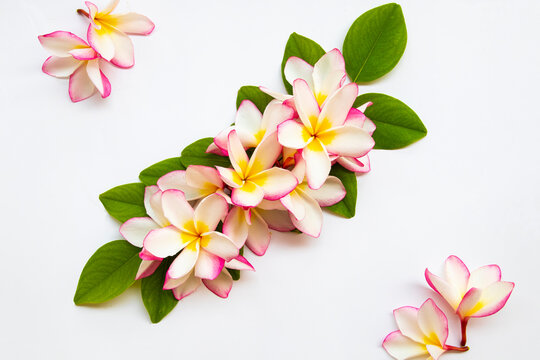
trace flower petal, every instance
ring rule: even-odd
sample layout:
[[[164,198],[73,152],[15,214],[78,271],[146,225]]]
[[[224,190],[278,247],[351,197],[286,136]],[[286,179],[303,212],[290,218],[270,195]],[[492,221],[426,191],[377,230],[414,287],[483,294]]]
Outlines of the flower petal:
[[[393,313],[398,327],[402,334],[419,343],[423,343],[424,339],[424,334],[420,328],[418,324],[418,308],[407,306],[396,309]]]
[[[310,188],[317,189],[323,185],[329,175],[331,164],[327,151],[318,139],[314,139],[302,152],[302,156],[306,162],[306,174],[308,183]]]
[[[87,35],[88,41],[94,50],[101,55],[101,57],[110,62],[115,55],[115,45],[112,39],[109,35],[109,28],[103,27],[99,30],[91,24],[90,24],[88,28]]]
[[[434,345],[426,345],[427,350],[431,356],[432,359],[434,360],[438,360],[439,358],[446,350],[438,346]]]
[[[342,156],[338,157],[337,162],[345,168],[350,171],[361,173],[366,173],[370,171],[370,163],[368,155],[358,158],[350,157],[344,157]]]
[[[445,264],[445,277],[448,283],[455,287],[462,297],[467,290],[467,286],[470,275],[470,273],[467,267],[462,260],[457,257],[452,255],[446,259]]]
[[[246,221],[245,211],[242,207],[234,206],[229,212],[224,222],[223,227],[223,233],[229,237],[233,242],[237,248],[241,248],[244,244],[246,240],[248,232],[248,225]]]
[[[208,195],[206,190],[204,190],[187,185],[186,178],[186,170],[176,170],[168,173],[164,175],[158,179],[157,184],[162,191],[172,189],[176,189],[182,191],[187,201],[195,200]]]
[[[464,297],[458,309],[458,313],[462,319],[470,317],[483,317],[493,315],[503,308],[512,293],[515,283],[499,281],[490,285],[483,290],[475,288],[470,289]]]
[[[231,276],[228,271],[222,271],[217,278],[213,280],[209,280],[205,279],[202,280],[205,286],[212,292],[216,295],[222,298],[227,298],[233,285],[233,281]]]
[[[422,355],[429,355],[425,345],[414,341],[409,338],[405,336],[399,331],[396,331],[391,333],[384,339],[383,344],[383,348],[393,357],[398,360],[403,360],[412,359]]]
[[[296,228],[304,233],[313,237],[319,237],[322,227],[323,218],[322,211],[319,205],[316,201],[300,190],[298,192],[304,204],[305,211],[305,215],[303,219],[299,220],[292,216],[291,215],[291,219]]]
[[[277,132],[274,132],[263,139],[259,145],[258,145],[253,153],[249,162],[248,169],[246,175],[252,176],[257,174],[264,170],[271,168],[275,163],[277,159],[281,154],[282,148],[278,141]]]
[[[60,57],[71,57],[70,51],[76,48],[84,47],[88,47],[88,44],[82,39],[74,34],[70,32],[62,31],[56,31],[51,33],[43,35],[38,36],[38,40],[39,40],[43,48],[45,49],[55,56]]]
[[[216,168],[218,171],[222,180],[229,186],[233,188],[238,188],[242,187],[243,183],[243,181],[235,170],[233,169],[216,166]]]
[[[179,286],[189,279],[191,277],[193,277],[193,272],[189,272],[189,273],[179,278],[174,279],[169,277],[168,273],[166,273],[165,280],[163,287],[163,290],[168,290],[173,289]]]
[[[231,200],[234,205],[245,207],[253,207],[258,205],[262,201],[264,197],[264,193],[263,189],[254,183],[250,181],[246,181],[242,187],[238,188],[233,188],[231,194]]]
[[[160,228],[158,224],[149,217],[138,217],[136,218],[132,218],[123,223],[120,227],[120,232],[123,237],[129,242],[133,245],[138,247],[142,247],[144,239],[150,231]]]
[[[75,72],[82,63],[78,60],[71,57],[63,57],[51,56],[45,60],[42,66],[42,71],[46,74],[52,76],[61,78],[68,77]]]
[[[153,185],[145,187],[144,203],[147,214],[158,224],[163,227],[170,225],[170,223],[164,215],[162,207],[162,193],[158,186]]]
[[[352,106],[358,95],[358,86],[353,82],[342,87],[336,92],[326,101],[325,105],[321,110],[319,118],[322,119],[317,130],[318,131],[323,131],[335,127],[343,125]]]
[[[142,260],[135,278],[135,280],[138,280],[149,276],[152,275],[159,266],[161,264],[161,260]]]
[[[225,263],[225,267],[229,269],[244,270],[255,271],[254,267],[250,264],[246,258],[241,255],[238,255],[238,256],[231,260]]]
[[[87,61],[86,68],[88,76],[96,88],[104,98],[110,95],[111,89],[110,83],[103,73],[100,69],[99,62],[98,58],[93,60]]]
[[[80,66],[72,74],[69,79],[69,93],[70,99],[74,102],[81,101],[90,97],[95,93],[96,89],[94,85],[88,76],[85,66]]]
[[[213,167],[206,166],[200,165],[190,165],[186,170],[186,181],[189,186],[196,187],[203,189],[206,189],[210,191],[215,192],[217,188],[222,188],[223,184],[218,171]]]
[[[111,13],[117,6],[119,2],[119,0],[111,0],[108,5],[106,5],[100,13],[100,14],[107,15]]]
[[[294,175],[288,170],[276,167],[274,167],[267,170],[263,171],[252,177],[249,179],[263,189],[264,193],[264,198],[271,201],[280,199],[290,193],[298,185],[298,181]]]
[[[364,130],[355,126],[349,125],[344,125],[324,131],[318,134],[318,138],[325,146],[328,152],[334,154],[342,156],[360,157],[365,155],[374,147],[375,143],[372,137]]]
[[[191,236],[188,234],[184,234],[173,226],[170,226],[161,228],[150,231],[143,241],[144,249],[156,257],[163,258],[174,255],[184,248],[189,240],[195,240],[191,238],[187,239],[186,236]]]
[[[267,224],[269,228],[278,231],[283,232],[287,232],[291,231],[295,229],[295,227],[291,220],[288,212],[281,210],[266,210],[257,208],[257,212],[263,219]]]
[[[332,95],[341,85],[346,76],[344,59],[341,53],[338,49],[333,49],[321,57],[314,66],[313,71],[313,87],[315,95],[320,105],[322,105],[328,96]]]
[[[216,194],[212,194],[201,201],[197,206],[194,212],[194,222],[198,233],[204,233],[215,230],[219,222],[225,219],[228,211],[228,205],[225,199],[220,195]]]
[[[261,123],[261,128],[265,130],[265,137],[271,134],[277,130],[278,125],[285,121],[293,118],[295,112],[293,108],[284,104],[277,100],[272,100],[267,106],[264,111]]]
[[[329,176],[323,185],[317,190],[313,190],[307,187],[302,189],[306,194],[318,202],[321,207],[331,206],[337,203],[343,199],[346,195],[346,191],[340,179],[334,176]]]
[[[224,264],[224,260],[221,258],[202,249],[201,248],[197,261],[195,265],[195,276],[202,279],[208,279],[212,280],[216,278],[221,272],[223,268]]]
[[[110,61],[115,65],[122,68],[131,68],[134,64],[134,53],[133,44],[130,38],[124,33],[113,28],[107,27],[107,29],[109,32],[108,36],[109,36],[114,46],[114,57]]]
[[[471,272],[468,282],[468,289],[473,288],[477,288],[482,289],[486,288],[490,285],[501,280],[501,271],[498,265],[488,265],[479,268]]]
[[[425,277],[427,282],[431,288],[444,298],[453,309],[457,310],[462,298],[461,294],[450,284],[441,278],[433,274],[427,269],[425,271]]]
[[[182,191],[174,189],[170,189],[163,192],[161,197],[164,216],[170,221],[170,223],[178,228],[188,232],[194,233],[193,225],[194,215],[194,211],[187,201]]]
[[[317,126],[320,112],[319,106],[309,85],[303,79],[298,79],[294,81],[293,86],[294,101],[295,107],[302,122],[309,131],[309,132],[313,134]]]
[[[229,133],[228,138],[228,145],[227,149],[231,163],[233,167],[240,177],[246,177],[249,159],[239,138],[236,131],[234,130]]]
[[[235,245],[230,238],[220,232],[212,231],[204,234],[201,240],[201,247],[205,250],[219,257],[224,259],[225,261],[229,261],[239,255],[239,250]]]
[[[262,137],[260,134],[261,130],[262,114],[253,102],[249,100],[244,100],[238,108],[235,120],[235,128],[241,140],[242,145],[247,148],[257,146]]]
[[[255,211],[251,211],[251,224],[248,229],[248,236],[246,242],[246,246],[255,254],[259,256],[264,255],[269,245],[271,235],[269,231],[268,226],[261,216]]]
[[[305,206],[304,202],[303,197],[300,196],[299,191],[294,191],[280,199],[283,206],[298,220],[302,220],[305,218],[306,212]]]
[[[305,126],[295,120],[287,120],[280,124],[277,129],[279,143],[283,146],[294,149],[302,149],[307,146],[312,137]]]
[[[428,299],[418,310],[418,324],[423,333],[432,341],[432,344],[440,345],[440,348],[444,346],[448,337],[448,322],[446,317],[442,311],[437,306],[432,299]]]
[[[314,67],[302,59],[294,56],[289,58],[286,62],[284,69],[284,74],[287,81],[292,85],[296,79],[301,79],[305,81],[312,90],[314,88],[313,83],[313,75]]]
[[[179,255],[175,259],[172,263],[167,273],[169,277],[174,278],[178,278],[183,276],[189,273],[194,267],[196,263],[199,256],[200,248],[199,241],[193,241],[181,251]]]
[[[193,276],[190,276],[189,278],[180,285],[172,290],[175,297],[179,301],[185,297],[190,295],[197,290],[201,283],[201,279],[198,278]]]
[[[95,50],[90,47],[87,47],[83,48],[77,48],[69,51],[69,54],[74,58],[78,60],[91,60],[99,58],[99,54],[96,53]]]
[[[107,23],[124,33],[134,35],[148,35],[152,33],[156,25],[147,17],[143,15],[131,12],[124,14],[107,17]]]
[[[293,98],[293,96],[288,94],[284,94],[276,92],[273,91],[265,87],[260,86],[259,89],[263,92],[267,94],[280,101],[285,101],[289,99]]]

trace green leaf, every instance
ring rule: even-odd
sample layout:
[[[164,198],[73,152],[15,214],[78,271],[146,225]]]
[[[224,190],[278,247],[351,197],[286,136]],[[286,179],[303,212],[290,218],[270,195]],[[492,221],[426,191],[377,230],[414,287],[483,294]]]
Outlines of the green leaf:
[[[391,3],[373,9],[363,14],[353,23],[344,40],[343,51],[347,72],[352,81],[357,83],[372,81],[381,77],[393,69],[399,61],[405,50],[407,39],[407,32],[404,18],[400,5]]]
[[[108,213],[113,217],[121,222],[125,222],[127,220],[134,217],[143,217],[147,216],[144,204],[144,197],[145,185],[141,183],[132,183],[130,184],[120,185],[105,192],[100,195],[99,198]]]
[[[172,171],[177,170],[185,170],[185,168],[180,160],[180,157],[176,157],[174,158],[170,158],[159,162],[145,169],[139,174],[139,178],[141,182],[148,186],[151,185],[155,185],[160,177]]]
[[[292,86],[288,82],[285,77],[284,71],[285,65],[288,59],[293,56],[298,57],[313,65],[325,54],[324,49],[314,41],[296,33],[292,33],[287,41],[281,67],[283,81],[286,89],[289,94],[292,94]]]
[[[227,268],[227,270],[230,274],[232,278],[234,281],[238,281],[239,280],[241,275],[240,274],[240,270],[235,269],[231,269]],[[242,247],[239,252],[240,255],[243,255],[244,251],[244,248]]]
[[[387,95],[375,93],[368,93],[358,97],[353,106],[357,107],[369,101],[373,102],[373,105],[367,108],[365,112],[366,116],[372,120],[377,127],[373,135],[375,142],[375,149],[397,149],[402,148],[411,144],[426,136],[427,130],[417,114],[405,104],[399,100]]]
[[[198,165],[215,166],[230,167],[231,165],[229,158],[224,156],[220,156],[215,154],[206,153],[206,150],[213,141],[211,137],[198,140],[184,148],[181,154],[180,160],[185,167],[187,167],[190,165]]]
[[[165,275],[173,259],[172,257],[165,259],[151,276],[142,279],[141,284],[141,294],[144,305],[150,317],[152,323],[158,323],[168,314],[174,309],[178,302],[174,296],[171,290],[163,290],[163,286],[165,281]]]
[[[141,260],[139,256],[140,249],[123,240],[117,240],[108,243],[99,248],[91,257],[84,267],[80,276],[74,299],[76,305],[97,303],[101,303],[109,300],[117,296],[123,292],[135,282],[135,277],[137,273]]]
[[[357,196],[357,179],[355,173],[348,170],[338,164],[333,164],[330,174],[339,178],[342,182],[347,192],[345,198],[336,204],[325,208],[326,209],[334,213],[342,216],[346,218],[350,218],[354,217],[355,213],[356,204]]]
[[[237,109],[244,100],[249,100],[253,102],[257,107],[262,114],[269,102],[274,99],[273,97],[263,92],[256,86],[244,86],[239,89],[237,96],[236,105]]]

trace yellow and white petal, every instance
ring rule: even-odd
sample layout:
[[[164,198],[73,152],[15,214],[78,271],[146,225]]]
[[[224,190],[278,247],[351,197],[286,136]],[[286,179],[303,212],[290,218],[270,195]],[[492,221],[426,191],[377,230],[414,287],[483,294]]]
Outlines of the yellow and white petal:
[[[466,294],[470,273],[467,267],[463,262],[463,261],[456,256],[451,256],[446,259],[445,264],[445,277],[446,281],[454,287],[458,292],[462,296]]]
[[[213,293],[218,296],[222,298],[227,298],[229,294],[233,284],[233,280],[231,276],[228,271],[222,271],[217,278],[213,280],[209,280],[205,279],[202,280],[205,286]]]
[[[304,220],[306,213],[305,204],[303,199],[296,190],[286,196],[280,199],[281,202],[286,209],[298,220]]]
[[[121,225],[119,230],[122,236],[129,242],[133,245],[139,247],[143,247],[143,241],[150,231],[160,228],[160,227],[155,221],[148,217],[140,217],[136,218],[132,218],[128,220]]]
[[[222,233],[214,231],[212,231],[204,234],[201,240],[201,246],[204,250],[209,252],[223,259],[226,261],[230,261],[238,255],[239,251],[238,249],[230,238]]]
[[[261,131],[261,125],[263,116],[259,110],[253,102],[249,100],[244,100],[238,108],[235,120],[235,128],[245,148],[256,147],[262,138],[262,135],[259,135]]]
[[[183,192],[185,196],[186,200],[190,201],[198,199],[208,195],[213,192],[206,189],[202,189],[189,186],[186,181],[186,170],[177,170],[168,173],[164,175],[158,179],[157,184],[162,191],[173,189],[179,190]]]
[[[186,235],[172,225],[167,227],[161,228],[150,231],[144,239],[143,246],[144,244],[144,249],[154,256],[159,258],[163,258],[177,254],[181,250],[187,245],[183,240]]]
[[[172,290],[174,295],[177,300],[181,300],[185,297],[190,295],[197,290],[201,283],[201,279],[198,278],[194,276],[190,276],[189,278],[180,285]]]
[[[195,234],[193,223],[194,215],[194,211],[186,199],[182,191],[174,189],[170,189],[163,192],[161,197],[162,201],[163,212],[166,218],[176,227],[186,232]]]
[[[271,134],[276,131],[278,126],[285,121],[294,118],[294,109],[284,104],[280,101],[276,100],[272,100],[267,106],[264,111],[263,116],[261,122],[261,129],[264,129],[264,135],[267,136]]]
[[[498,265],[488,265],[479,268],[471,272],[468,282],[468,289],[473,288],[485,289],[492,284],[501,280],[501,271]]]
[[[303,219],[299,220],[292,216],[291,215],[291,219],[296,228],[304,233],[313,237],[319,237],[322,227],[323,220],[323,216],[322,211],[319,205],[316,201],[300,190],[297,190],[305,209],[305,215]]]
[[[217,170],[213,167],[206,166],[200,165],[190,165],[186,170],[186,181],[189,186],[198,188],[211,190],[213,192],[218,188],[223,188],[223,183]]]
[[[396,331],[391,333],[384,339],[383,343],[383,347],[394,359],[398,360],[402,360],[415,359],[423,355],[429,355],[425,345],[417,342],[405,336],[400,332],[400,331]]]
[[[239,138],[236,131],[234,130],[229,133],[228,138],[228,144],[227,149],[231,163],[233,167],[240,177],[245,178],[247,171],[248,167],[249,159]]]
[[[93,49],[101,55],[101,57],[108,61],[111,61],[115,55],[115,44],[112,39],[109,35],[111,29],[104,26],[99,29],[91,25],[88,28],[87,34],[88,40]]]
[[[317,190],[313,190],[307,187],[301,189],[309,196],[318,202],[321,207],[325,207],[333,205],[337,203],[343,199],[346,195],[346,191],[340,179],[334,176],[329,176],[323,185]]]
[[[303,159],[306,161],[306,174],[309,187],[313,189],[318,189],[324,184],[329,174],[331,167],[331,162],[327,151],[318,139],[314,139],[314,141],[310,142],[302,152]]]
[[[343,125],[352,106],[358,95],[358,85],[351,83],[342,87],[329,98],[322,109],[319,118],[321,119],[316,130],[317,132],[326,130],[335,127]]]
[[[289,171],[282,168],[274,167],[263,171],[254,176],[250,177],[250,180],[263,189],[264,193],[264,198],[271,201],[280,199],[288,194],[295,189],[298,184],[296,177]]]
[[[72,57],[65,57],[51,56],[43,63],[42,70],[45,73],[51,76],[62,78],[68,77],[74,73],[77,68],[83,64],[80,60],[75,59]]]
[[[119,2],[119,0],[111,0],[103,9],[99,14],[101,16],[110,14],[117,6]]]
[[[343,125],[319,133],[318,138],[325,146],[328,152],[339,156],[360,157],[365,155],[374,147],[375,143],[372,137],[362,129],[351,125]]]
[[[300,79],[304,80],[308,85],[311,89],[314,89],[313,78],[314,67],[308,63],[304,60],[300,58],[294,56],[289,58],[286,62],[284,69],[284,74],[287,81],[291,84],[293,84],[295,80]]]
[[[281,155],[282,146],[278,143],[277,132],[273,132],[275,133],[270,134],[262,140],[253,153],[251,159],[250,159],[246,176],[250,176],[255,175],[262,171],[273,167],[277,159]]]
[[[38,40],[39,40],[43,48],[50,52],[53,55],[59,57],[71,57],[70,51],[77,48],[88,47],[88,44],[82,39],[74,34],[70,32],[62,31],[56,31],[51,33],[43,35],[38,36]]]
[[[136,35],[148,35],[152,33],[156,25],[147,17],[143,15],[136,13],[131,12],[126,14],[110,16],[106,16],[103,18],[101,20],[114,27],[120,31],[127,34]]]
[[[470,317],[483,317],[493,315],[503,308],[512,293],[514,287],[514,283],[500,281],[492,284],[483,290],[472,288],[465,296],[458,309],[458,313],[462,319]]]
[[[442,348],[444,346],[448,337],[448,322],[446,317],[442,311],[437,306],[432,299],[429,299],[419,308],[417,317],[419,327],[427,338],[430,339],[430,343],[438,345]]]
[[[194,241],[184,248],[171,264],[167,273],[170,278],[178,278],[183,276],[189,273],[194,267],[197,261],[199,254],[200,250],[200,246],[199,241]]]
[[[307,83],[304,80],[298,79],[294,81],[293,85],[294,103],[300,119],[312,135],[318,126],[320,109],[311,89]]]
[[[161,264],[161,260],[142,260],[134,280],[138,280],[149,276],[152,275],[159,266]]]
[[[73,102],[78,102],[88,98],[92,96],[96,92],[96,88],[88,76],[85,66],[79,66],[71,75],[69,79],[69,90],[68,90],[70,98]]]
[[[269,245],[271,235],[268,226],[264,220],[257,211],[251,211],[251,224],[248,229],[248,236],[246,242],[246,246],[255,254],[259,256],[264,255]]]
[[[444,298],[453,309],[457,310],[460,303],[462,299],[462,295],[456,288],[440,277],[436,276],[427,269],[425,271],[425,276],[426,280],[431,288]]]
[[[90,79],[98,91],[102,96],[106,97],[105,95],[109,93],[110,95],[110,84],[108,84],[108,80],[104,81],[100,68],[99,63],[99,59],[95,59],[87,61],[86,68],[87,73]]]
[[[162,193],[157,185],[153,185],[145,187],[144,203],[147,214],[158,224],[163,227],[170,225],[170,223],[164,215],[163,213],[161,197]]]
[[[279,125],[277,129],[278,136],[278,140],[281,145],[293,149],[302,149],[307,146],[312,139],[312,136],[304,125],[300,123],[295,120],[287,120]]]
[[[246,221],[246,217],[245,212],[247,211],[238,206],[234,206],[229,212],[223,224],[223,233],[229,237],[233,242],[237,248],[241,248],[244,244],[246,240],[248,233],[248,225]]]
[[[194,275],[199,278],[212,280],[218,277],[221,272],[223,268],[225,263],[223,259],[203,249],[200,249],[199,257],[195,265]]]
[[[215,230],[220,221],[224,220],[228,211],[228,205],[225,199],[220,195],[216,194],[212,194],[201,201],[197,206],[194,212],[194,216],[193,218],[197,232],[200,234]]]
[[[242,178],[240,176],[234,169],[221,167],[220,166],[216,166],[216,168],[219,172],[220,176],[224,183],[233,188],[238,188],[243,186],[244,182]]]
[[[130,38],[124,33],[115,29],[110,27],[106,27],[110,38],[114,46],[114,57],[110,61],[115,65],[122,68],[131,68],[134,64],[134,51],[133,44]]]
[[[394,315],[398,328],[403,335],[417,342],[422,343],[424,342],[425,336],[418,324],[418,309],[410,306],[406,306],[394,310]]]
[[[313,87],[316,98],[321,106],[327,98],[327,97],[331,95],[340,87],[346,76],[344,59],[341,53],[338,49],[334,49],[327,53],[320,58],[314,66],[313,71]]]

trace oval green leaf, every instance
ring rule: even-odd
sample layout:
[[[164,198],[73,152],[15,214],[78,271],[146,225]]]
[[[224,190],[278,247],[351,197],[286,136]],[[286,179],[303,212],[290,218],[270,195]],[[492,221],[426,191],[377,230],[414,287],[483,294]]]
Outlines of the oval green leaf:
[[[156,185],[158,179],[162,176],[172,171],[179,170],[185,170],[184,166],[180,160],[180,157],[175,157],[164,160],[152,165],[145,169],[139,174],[139,178],[143,184],[148,186],[152,185]]]
[[[345,38],[343,46],[343,54],[346,65],[346,70],[351,80],[358,83],[372,81],[381,77],[393,69],[399,61],[405,50],[407,39],[407,32],[404,17],[400,5],[392,3],[377,7],[361,15],[352,25]]]
[[[171,263],[173,258],[166,258],[160,265],[152,275],[141,280],[141,296],[145,307],[150,317],[152,323],[158,323],[168,314],[174,309],[178,302],[174,296],[171,290],[163,290],[166,273]]]
[[[228,157],[216,155],[217,154],[206,153],[206,150],[213,141],[211,137],[198,140],[184,148],[181,154],[180,160],[185,167],[187,167],[190,165],[196,165],[215,166],[230,167],[231,165],[230,161]]]
[[[330,174],[339,178],[342,182],[347,192],[345,197],[339,202],[331,206],[325,208],[325,209],[338,215],[342,216],[346,218],[350,218],[354,217],[355,213],[356,204],[357,198],[357,179],[355,173],[348,170],[338,164],[333,164]]]
[[[397,149],[405,147],[417,141],[426,136],[427,130],[417,114],[405,104],[399,100],[385,94],[373,93],[360,95],[355,102],[354,107],[357,107],[369,101],[373,102],[373,105],[367,108],[365,114],[369,118],[374,122],[377,127],[373,135],[375,142],[375,149]]]
[[[120,185],[105,192],[100,195],[99,198],[108,213],[113,217],[121,222],[125,222],[127,220],[134,217],[143,217],[147,216],[144,204],[144,197],[145,185],[141,183],[132,183],[130,184]]]
[[[76,305],[97,303],[101,303],[109,300],[119,295],[134,283],[135,279],[141,260],[139,256],[140,249],[123,240],[117,240],[106,244],[101,247],[93,254],[84,267],[80,276],[74,299]]]
[[[286,80],[284,72],[285,65],[288,59],[293,56],[298,57],[313,65],[325,54],[324,50],[319,44],[312,40],[296,33],[292,33],[287,41],[281,66],[282,78],[286,89],[289,94],[292,94],[292,85]]]
[[[267,94],[262,91],[256,86],[244,86],[239,89],[237,96],[236,105],[237,109],[244,100],[249,100],[253,102],[257,107],[262,114],[267,106],[273,99],[273,97]]]

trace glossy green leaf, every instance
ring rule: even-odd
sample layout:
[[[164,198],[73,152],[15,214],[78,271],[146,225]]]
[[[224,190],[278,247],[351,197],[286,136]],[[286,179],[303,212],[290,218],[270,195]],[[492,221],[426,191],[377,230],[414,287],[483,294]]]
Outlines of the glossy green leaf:
[[[213,142],[213,138],[208,137],[198,140],[193,143],[189,145],[182,151],[180,159],[183,165],[187,167],[190,165],[198,165],[215,166],[230,167],[231,165],[229,158],[224,156],[220,156],[215,154],[206,153],[208,146]]]
[[[296,33],[292,33],[287,41],[281,66],[282,77],[286,89],[289,94],[292,94],[292,85],[286,80],[284,72],[285,65],[288,59],[293,56],[298,57],[313,65],[325,54],[324,49],[314,41]]]
[[[356,204],[357,198],[357,179],[355,173],[348,170],[338,164],[333,164],[330,174],[339,178],[342,182],[347,192],[345,198],[336,204],[324,208],[334,213],[342,216],[346,218],[350,218],[354,217],[355,213]]]
[[[74,298],[75,304],[79,305],[84,304],[101,303],[109,300],[117,296],[123,292],[135,282],[135,277],[137,273],[141,260],[139,256],[140,249],[132,245],[125,240],[117,240],[108,243],[99,248],[91,257],[86,264],[81,273]]]
[[[143,217],[147,216],[144,204],[144,197],[145,185],[141,183],[132,183],[130,184],[120,185],[105,192],[100,195],[99,198],[108,213],[113,217],[121,222],[125,222],[127,220],[134,217]]]
[[[253,102],[257,107],[262,114],[267,106],[273,99],[273,97],[263,92],[256,86],[244,86],[239,89],[237,96],[236,105],[237,109],[244,100],[249,100]]]
[[[174,296],[171,290],[163,290],[166,273],[174,258],[170,257],[165,259],[151,276],[141,279],[141,296],[145,307],[150,317],[152,323],[158,323],[168,314],[174,309],[178,302]]]
[[[375,124],[377,127],[373,135],[376,149],[398,149],[409,145],[417,141],[426,136],[427,130],[417,114],[405,104],[399,100],[385,94],[371,93],[360,95],[355,102],[354,107],[357,107],[369,101],[373,102],[372,106],[368,107],[365,113]]]
[[[392,3],[377,7],[361,15],[351,26],[345,38],[343,46],[343,55],[345,60],[347,73],[352,81],[359,83],[372,81],[381,77],[393,69],[399,61],[405,50],[407,39],[407,32],[404,17],[400,5]]]
[[[170,158],[159,162],[145,169],[139,174],[139,178],[141,182],[148,186],[151,185],[155,185],[160,177],[172,171],[179,170],[185,170],[184,166],[180,160],[180,157],[176,157],[174,158]]]

